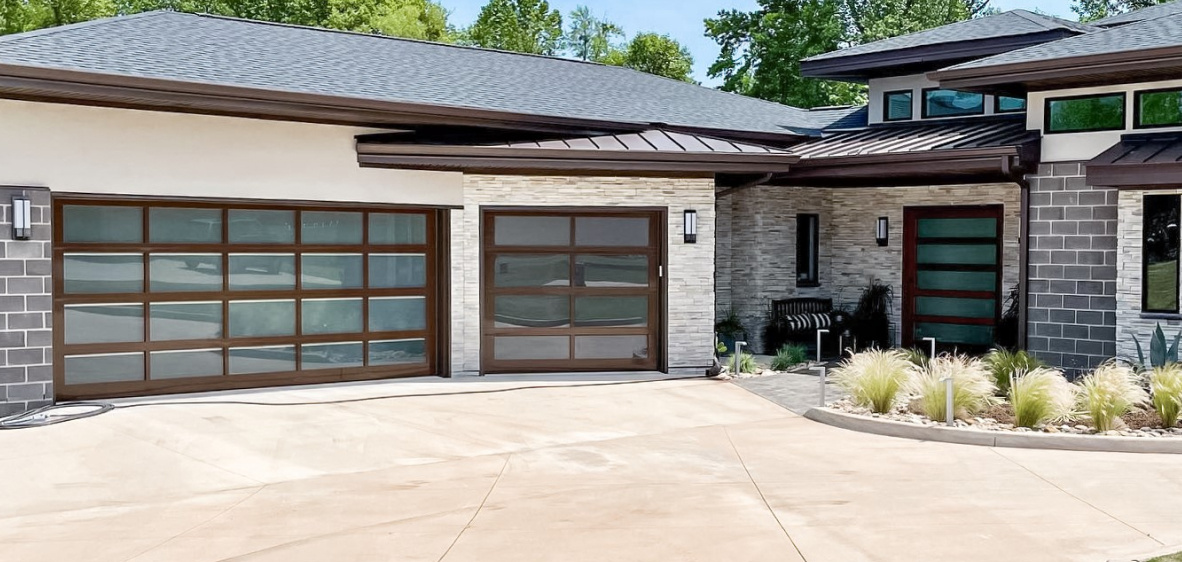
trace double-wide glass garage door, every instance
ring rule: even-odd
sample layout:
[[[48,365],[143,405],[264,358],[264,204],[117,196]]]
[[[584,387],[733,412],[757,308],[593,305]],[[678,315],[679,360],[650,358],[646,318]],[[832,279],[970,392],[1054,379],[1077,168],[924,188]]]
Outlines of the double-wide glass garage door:
[[[661,309],[660,269],[663,213],[654,212],[489,211],[483,217],[484,262],[483,275],[482,363],[484,372],[650,369],[658,368]]]
[[[60,399],[375,378],[436,372],[436,211],[130,201],[106,202],[55,200],[54,289],[55,378]]]

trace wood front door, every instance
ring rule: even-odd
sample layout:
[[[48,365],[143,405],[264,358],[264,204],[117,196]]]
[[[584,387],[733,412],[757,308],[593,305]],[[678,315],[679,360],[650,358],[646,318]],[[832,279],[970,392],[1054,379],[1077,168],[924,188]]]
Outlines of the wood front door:
[[[606,370],[653,370],[659,368],[662,306],[661,269],[664,211],[581,211],[527,209],[484,212],[483,221],[482,371],[489,373]]]
[[[934,337],[940,350],[976,351],[989,348],[994,344],[1002,307],[1002,259],[1003,205],[973,206],[910,207],[904,209],[904,266],[902,324],[902,343],[905,347],[920,346],[927,348],[923,338]]]

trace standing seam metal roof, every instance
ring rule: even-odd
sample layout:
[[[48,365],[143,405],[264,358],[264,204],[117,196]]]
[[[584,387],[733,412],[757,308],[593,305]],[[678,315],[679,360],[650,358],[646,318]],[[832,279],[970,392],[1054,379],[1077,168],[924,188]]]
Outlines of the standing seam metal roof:
[[[941,123],[924,123],[901,125],[878,125],[859,130],[832,133],[819,140],[807,142],[790,148],[792,153],[800,156],[804,160],[841,157],[918,152],[934,150],[984,148],[1018,145],[1036,139],[1039,134],[1026,129],[1024,118],[1005,118],[997,119],[976,118],[969,120]]]

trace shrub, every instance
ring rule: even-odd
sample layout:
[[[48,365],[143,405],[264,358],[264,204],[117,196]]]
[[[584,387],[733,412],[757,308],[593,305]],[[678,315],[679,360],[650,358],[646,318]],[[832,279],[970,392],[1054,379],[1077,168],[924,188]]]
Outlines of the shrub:
[[[787,370],[797,365],[807,362],[808,355],[806,346],[799,344],[786,344],[780,348],[772,360],[771,365],[772,370],[781,371]]]
[[[1122,424],[1121,416],[1126,413],[1135,405],[1146,401],[1147,395],[1140,385],[1135,372],[1127,366],[1112,360],[1099,366],[1079,383],[1080,389],[1079,393],[1081,409],[1087,414],[1092,423],[1098,431],[1110,431]]]
[[[1069,382],[1060,371],[1043,367],[1039,367],[1027,372],[1020,372],[1013,375],[1008,395],[1013,408],[1017,426],[1031,428],[1048,423],[1064,421],[1071,417],[1076,403],[1077,387]]]
[[[927,365],[929,358],[925,352],[917,348],[908,348],[906,349],[902,349],[901,352],[909,362],[918,367],[923,367]]]
[[[1171,363],[1164,366],[1154,368],[1150,374],[1149,379],[1152,396],[1152,404],[1162,421],[1163,427],[1170,428],[1177,424],[1182,405],[1182,365],[1175,363]]]
[[[999,395],[1004,396],[1009,394],[1011,377],[1015,377],[1046,365],[1042,361],[1024,351],[1012,351],[999,348],[993,350],[985,356],[983,360],[991,373],[998,389]]]
[[[744,352],[740,354],[739,365],[739,371],[742,373],[754,373],[759,371],[759,366],[756,361],[754,355]]]
[[[854,354],[840,364],[832,373],[832,380],[849,394],[854,403],[867,408],[876,413],[887,413],[892,409],[899,394],[906,382],[912,365],[901,352],[894,350],[872,350]]]
[[[961,355],[942,355],[930,360],[926,366],[918,368],[908,384],[908,390],[918,398],[914,405],[918,412],[936,420],[946,419],[946,384],[943,379],[951,377],[953,381],[953,405],[955,417],[964,418],[986,409],[996,402],[993,396],[996,390],[996,386],[989,371],[981,360]]]

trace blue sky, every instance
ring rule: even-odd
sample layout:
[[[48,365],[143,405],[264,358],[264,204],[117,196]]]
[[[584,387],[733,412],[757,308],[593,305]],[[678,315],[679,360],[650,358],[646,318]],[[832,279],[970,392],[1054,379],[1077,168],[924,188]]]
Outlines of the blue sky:
[[[695,58],[695,78],[707,85],[716,85],[716,81],[708,79],[706,71],[718,54],[718,48],[712,40],[704,36],[703,20],[724,9],[754,10],[757,6],[756,0],[549,0],[552,7],[561,10],[565,18],[577,5],[589,5],[595,13],[621,25],[630,36],[638,32],[651,31],[670,35],[687,46]],[[1048,14],[1074,19],[1070,6],[1072,0],[993,0],[991,4],[1002,10],[1021,8],[1032,10],[1036,8]],[[457,26],[466,26],[473,22],[486,0],[439,0],[451,13],[450,21]]]

